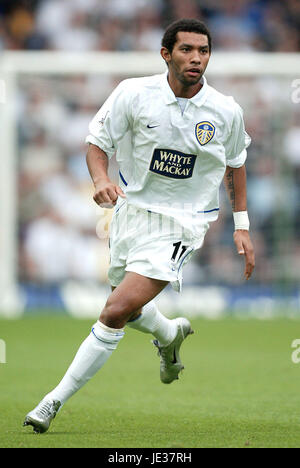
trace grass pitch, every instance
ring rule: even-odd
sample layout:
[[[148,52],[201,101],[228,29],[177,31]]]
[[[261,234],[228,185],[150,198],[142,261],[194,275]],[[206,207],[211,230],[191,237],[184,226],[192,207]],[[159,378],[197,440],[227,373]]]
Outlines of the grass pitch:
[[[0,320],[0,338],[6,342],[7,364],[0,364],[0,448],[55,447],[145,448],[244,447],[300,447],[300,364],[294,364],[291,359],[293,339],[300,338],[300,322],[280,320],[272,321],[240,321],[232,319],[217,321],[196,320],[192,323],[195,333],[187,339],[182,348],[182,359],[186,368],[178,381],[170,385],[161,384],[159,378],[159,360],[154,347],[150,342],[151,336],[128,329],[118,348],[100,372],[66,404],[52,424],[48,434],[35,435],[30,427],[22,428],[24,417],[48,391],[55,387],[65,372],[80,344],[88,334],[93,321],[80,321],[65,317],[41,317],[10,321]]]

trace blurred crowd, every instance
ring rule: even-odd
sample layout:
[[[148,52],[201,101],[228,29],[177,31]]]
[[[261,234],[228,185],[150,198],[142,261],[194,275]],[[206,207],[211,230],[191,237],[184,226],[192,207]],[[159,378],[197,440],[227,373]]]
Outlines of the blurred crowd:
[[[106,282],[109,256],[107,235],[111,214],[110,210],[102,210],[92,201],[93,189],[85,161],[86,146],[84,142],[87,134],[89,122],[122,77],[96,76],[40,77],[32,75],[21,75],[18,84],[19,92],[17,104],[18,120],[19,202],[19,265],[20,279],[25,282],[56,283],[69,279]],[[214,50],[232,50],[284,52],[299,51],[300,0],[225,0],[13,0],[0,0],[0,50],[37,50],[104,51],[159,50],[163,30],[171,21],[184,17],[201,17],[212,31]],[[252,283],[262,285],[287,285],[300,284],[300,243],[298,234],[300,226],[300,107],[292,98],[292,82],[294,78],[259,77],[253,78],[219,78],[212,75],[208,82],[225,94],[234,96],[244,109],[247,130],[252,138],[247,164],[248,172],[248,195],[252,237],[255,244],[257,264]],[[235,253],[232,237],[233,223],[230,205],[222,187],[221,193],[220,220],[212,225],[202,248],[186,268],[185,280],[189,283],[240,284],[244,263]],[[116,163],[112,160],[111,177],[117,181],[118,173]]]
[[[19,84],[18,120],[19,136],[19,207],[20,264],[19,268],[21,279],[27,281],[54,283],[69,279],[106,281],[109,256],[107,235],[112,210],[102,210],[93,201],[93,188],[85,161],[86,147],[84,141],[88,131],[88,124],[111,91],[123,77],[84,76],[68,77],[38,77],[26,75],[21,78]],[[210,83],[223,93],[234,96],[244,109],[247,130],[252,138],[247,161],[248,177],[248,197],[252,237],[256,248],[257,265],[252,284],[266,285],[299,284],[300,276],[299,206],[300,190],[300,107],[291,100],[292,87],[289,78],[262,77],[258,78],[220,78],[208,77]],[[202,249],[197,252],[193,262],[186,266],[185,279],[186,283],[240,284],[243,271],[243,261],[236,253],[232,238],[233,224],[231,208],[223,187],[221,191],[220,220],[212,225]],[[117,183],[119,174],[114,158],[111,164],[110,175]]]
[[[215,50],[248,50],[282,52],[300,51],[300,0],[136,0],[0,0],[0,50],[31,50],[106,51],[159,50],[163,29],[172,21],[184,17],[196,17],[205,21],[213,34]]]

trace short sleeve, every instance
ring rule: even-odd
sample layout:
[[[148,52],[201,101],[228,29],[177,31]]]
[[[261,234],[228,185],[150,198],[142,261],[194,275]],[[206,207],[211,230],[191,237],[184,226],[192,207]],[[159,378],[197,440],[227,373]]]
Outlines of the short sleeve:
[[[244,121],[243,116],[243,112],[240,106],[234,101],[235,111],[231,131],[225,144],[225,148],[226,158],[227,165],[233,168],[238,168],[243,166],[246,160],[247,156],[247,149],[251,142],[251,138],[247,133],[245,129]]]
[[[126,80],[119,84],[100,109],[91,122],[89,126],[89,134],[86,139],[86,143],[91,143],[97,146],[105,152],[110,159],[118,149],[118,144],[129,129],[130,112],[129,111],[129,94],[126,90]]]

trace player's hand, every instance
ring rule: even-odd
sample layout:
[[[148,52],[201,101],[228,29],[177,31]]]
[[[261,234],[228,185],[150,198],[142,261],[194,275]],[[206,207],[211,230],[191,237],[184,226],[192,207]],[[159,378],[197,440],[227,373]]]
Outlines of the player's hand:
[[[245,261],[245,265],[244,276],[246,280],[249,280],[251,276],[255,266],[255,256],[253,247],[248,230],[236,230],[234,233],[234,241],[239,255],[244,255]]]
[[[116,205],[118,197],[126,198],[125,194],[120,187],[112,182],[108,178],[107,180],[103,180],[95,184],[95,192],[93,198],[98,205],[103,208],[112,208]]]

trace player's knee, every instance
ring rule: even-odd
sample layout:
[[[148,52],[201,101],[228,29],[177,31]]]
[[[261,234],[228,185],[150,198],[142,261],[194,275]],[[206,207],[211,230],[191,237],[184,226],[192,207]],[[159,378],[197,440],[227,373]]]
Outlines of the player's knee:
[[[131,307],[129,303],[117,301],[109,298],[107,301],[105,306],[101,313],[100,317],[100,321],[106,325],[113,328],[123,328],[127,322],[130,318],[133,312]]]

